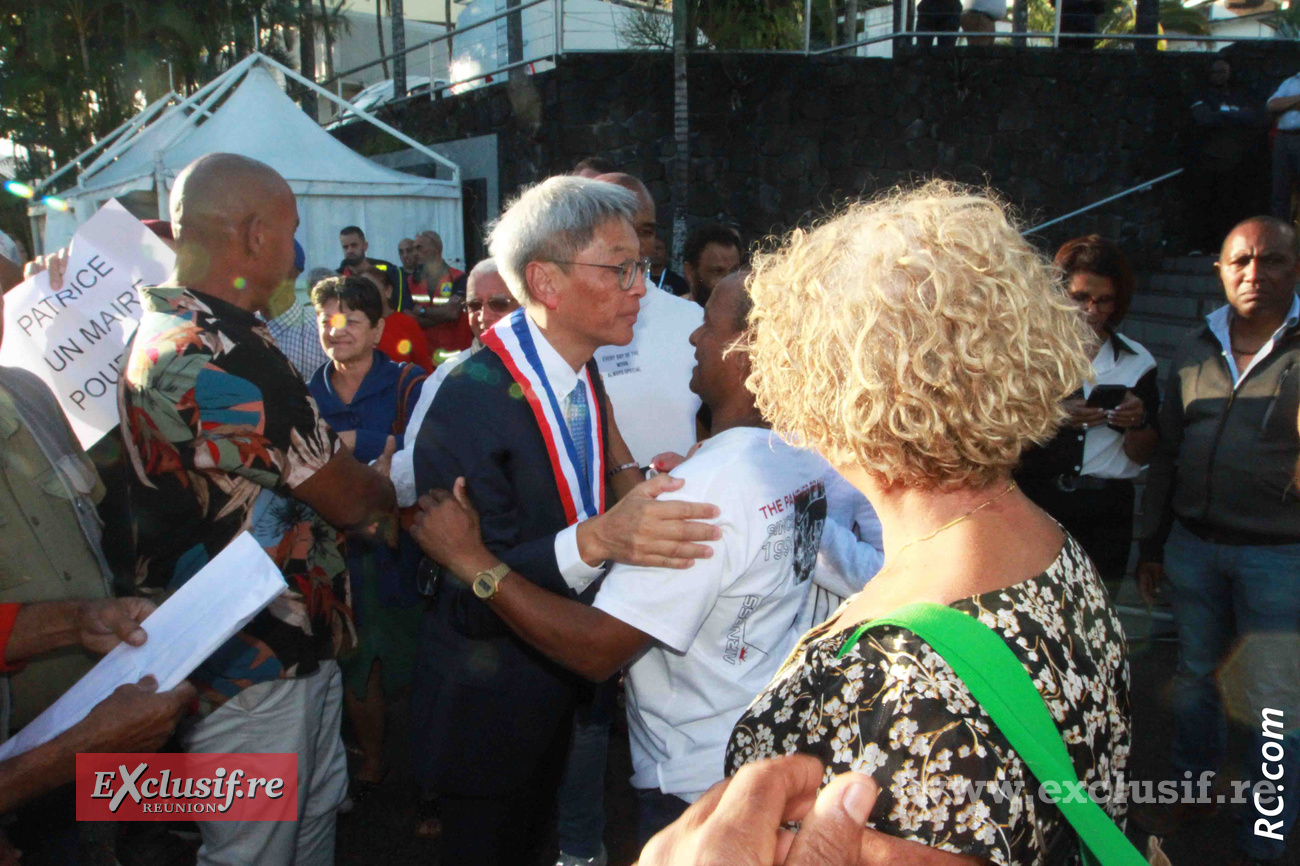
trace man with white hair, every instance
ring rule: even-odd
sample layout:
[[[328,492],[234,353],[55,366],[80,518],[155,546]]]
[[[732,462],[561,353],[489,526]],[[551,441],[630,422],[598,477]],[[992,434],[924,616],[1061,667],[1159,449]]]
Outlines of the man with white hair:
[[[703,320],[702,306],[648,284],[646,293],[642,296],[631,343],[602,346],[595,356],[619,429],[637,466],[649,466],[654,456],[666,452],[686,453],[696,442],[696,417],[702,402],[689,386],[695,362],[689,338]],[[591,700],[577,708],[568,762],[560,789],[557,825],[560,853],[556,866],[602,866],[608,861],[602,839],[604,828],[603,791],[610,724],[616,712],[616,682],[612,679],[596,688]],[[656,237],[656,204],[646,185],[637,177],[621,172],[607,172],[594,179],[622,187],[636,197],[637,209],[633,217],[640,259],[648,261],[654,256]]]
[[[459,352],[440,364],[426,380],[408,423],[408,430],[418,432],[440,385],[457,366],[484,347],[479,337],[499,320],[520,306],[501,277],[493,258],[482,259],[470,272],[467,281],[466,307],[474,340],[470,347]],[[405,448],[393,454],[390,476],[396,490],[399,507],[413,507],[417,498],[414,473],[415,436],[407,436]]]
[[[680,568],[712,552],[698,542],[717,538],[716,528],[696,521],[717,515],[710,504],[654,501],[657,494],[680,487],[677,480],[662,478],[643,483],[610,423],[603,387],[592,359],[599,346],[630,342],[645,283],[633,221],[637,199],[615,185],[574,177],[555,177],[522,193],[491,232],[490,249],[504,280],[522,307],[481,337],[487,349],[467,359],[441,384],[417,437],[414,465],[418,490],[459,486],[473,497],[481,514],[483,539],[502,565],[477,576],[472,589],[445,575],[439,581],[422,629],[412,697],[418,775],[427,796],[438,796],[443,826],[443,862],[485,865],[526,862],[542,839],[566,750],[572,709],[582,686],[579,678],[543,658],[513,634],[487,605],[508,571],[566,598],[590,598],[592,585],[611,561]]]
[[[599,684],[626,667],[627,714],[638,811],[638,836],[642,843],[674,820],[709,787],[723,778],[726,748],[734,724],[759,691],[772,679],[798,638],[797,615],[807,598],[826,512],[822,457],[790,446],[771,433],[745,383],[750,371],[747,352],[735,347],[745,342],[750,299],[739,273],[720,281],[706,308],[704,323],[691,335],[695,364],[690,386],[712,409],[715,434],[673,472],[688,487],[667,497],[682,501],[710,499],[723,506],[716,556],[696,562],[689,570],[616,566],[610,570],[590,607],[549,593],[532,582],[506,577],[490,603],[492,611],[544,656]],[[495,568],[496,558],[480,541],[469,504],[437,491],[424,500],[412,531],[424,549],[461,581],[485,568]]]

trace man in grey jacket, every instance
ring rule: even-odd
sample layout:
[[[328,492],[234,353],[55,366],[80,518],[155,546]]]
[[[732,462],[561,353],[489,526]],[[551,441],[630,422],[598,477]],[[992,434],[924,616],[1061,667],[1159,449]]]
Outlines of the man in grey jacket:
[[[1238,863],[1270,863],[1283,856],[1286,836],[1300,805],[1300,709],[1296,698],[1300,632],[1300,499],[1295,482],[1300,452],[1300,302],[1295,293],[1300,257],[1295,228],[1273,217],[1254,217],[1239,224],[1227,235],[1216,267],[1229,301],[1178,347],[1160,411],[1161,442],[1151,462],[1143,506],[1145,527],[1138,581],[1149,599],[1167,577],[1179,639],[1179,663],[1174,685],[1173,769],[1197,779],[1218,769],[1225,747],[1224,697],[1215,686],[1215,673],[1227,661],[1234,671],[1220,681],[1242,686],[1241,697],[1226,696],[1229,713],[1252,729],[1255,743],[1245,762],[1252,786],[1239,816]]]

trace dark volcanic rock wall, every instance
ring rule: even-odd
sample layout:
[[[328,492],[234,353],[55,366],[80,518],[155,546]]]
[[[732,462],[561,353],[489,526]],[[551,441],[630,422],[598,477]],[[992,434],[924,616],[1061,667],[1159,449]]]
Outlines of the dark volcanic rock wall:
[[[931,175],[990,185],[1012,202],[1029,225],[1052,218],[1183,165],[1189,106],[1203,88],[1211,55],[1197,53],[1063,52],[995,47],[886,59],[784,55],[700,54],[690,58],[691,186],[688,207],[692,225],[721,214],[736,221],[749,240],[804,222],[848,198]],[[570,54],[552,72],[432,102],[421,99],[391,111],[385,119],[428,144],[496,132],[502,196],[507,198],[519,185],[565,171],[585,155],[603,154],[648,183],[658,202],[660,224],[668,225],[671,209],[668,181],[672,164],[672,58],[648,54]],[[1185,248],[1186,197],[1175,180],[1044,232],[1044,247],[1092,230],[1120,239],[1138,261]],[[1236,47],[1231,55],[1236,83],[1260,105],[1282,79],[1300,69],[1300,54],[1293,49]],[[358,124],[337,133],[348,144],[368,154],[393,147],[391,138]],[[1250,161],[1261,209],[1267,206],[1268,155],[1262,144]]]

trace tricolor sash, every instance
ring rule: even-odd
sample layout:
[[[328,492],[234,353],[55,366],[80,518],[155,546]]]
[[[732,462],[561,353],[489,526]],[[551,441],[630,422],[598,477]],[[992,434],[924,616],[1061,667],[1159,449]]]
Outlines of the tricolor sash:
[[[480,341],[501,359],[522,392],[535,417],[549,456],[559,496],[569,525],[603,514],[606,499],[603,436],[601,412],[589,371],[585,380],[579,376],[587,394],[591,430],[588,439],[587,465],[591,468],[588,478],[582,475],[577,449],[565,418],[562,402],[568,395],[556,395],[545,373],[522,306],[492,328],[483,332]]]

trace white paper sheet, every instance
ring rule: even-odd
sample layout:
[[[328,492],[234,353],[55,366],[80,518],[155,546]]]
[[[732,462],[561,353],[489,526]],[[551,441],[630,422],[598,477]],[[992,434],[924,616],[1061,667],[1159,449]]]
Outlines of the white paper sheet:
[[[287,588],[282,574],[251,534],[244,532],[170,597],[142,625],[147,635],[146,643],[137,648],[124,643],[115,648],[50,707],[0,747],[0,761],[46,743],[82,720],[120,685],[134,683],[150,673],[157,679],[160,692],[172,689],[193,672],[195,668]]]
[[[51,292],[47,272],[42,272],[13,288],[4,297],[4,341],[0,348],[0,364],[21,367],[38,376],[51,388],[83,448],[88,448],[119,424],[115,385],[125,366],[124,349],[143,313],[137,286],[161,284],[174,266],[175,254],[144,225],[113,199],[77,229],[72,241],[62,290]]]

